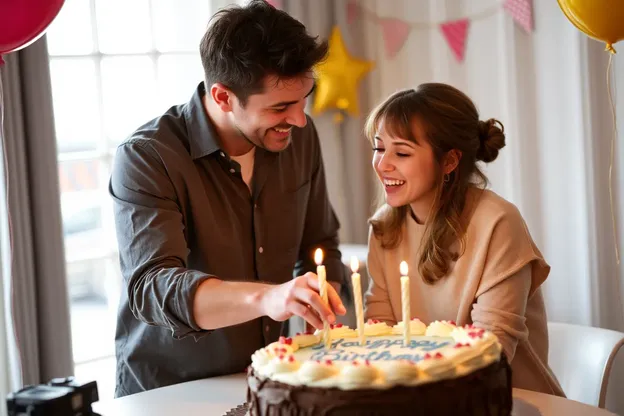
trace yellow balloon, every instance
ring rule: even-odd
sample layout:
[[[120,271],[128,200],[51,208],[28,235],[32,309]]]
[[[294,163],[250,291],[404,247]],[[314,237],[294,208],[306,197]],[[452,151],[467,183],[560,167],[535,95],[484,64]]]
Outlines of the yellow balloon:
[[[359,112],[357,90],[359,81],[374,67],[373,62],[351,57],[346,48],[339,29],[334,26],[329,41],[329,50],[327,58],[316,67],[317,79],[313,108],[314,113],[318,114],[326,110],[335,109],[343,110],[353,116],[357,116]]]
[[[624,0],[557,0],[564,14],[574,25],[578,29],[590,37],[606,43],[606,49],[615,54],[613,44],[624,39]]]

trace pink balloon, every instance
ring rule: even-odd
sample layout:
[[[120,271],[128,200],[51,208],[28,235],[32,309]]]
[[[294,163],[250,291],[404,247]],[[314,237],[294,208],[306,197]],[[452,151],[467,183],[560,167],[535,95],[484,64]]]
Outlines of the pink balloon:
[[[43,35],[50,24],[57,16],[65,0],[0,0],[0,61],[1,55],[21,49],[33,43]]]

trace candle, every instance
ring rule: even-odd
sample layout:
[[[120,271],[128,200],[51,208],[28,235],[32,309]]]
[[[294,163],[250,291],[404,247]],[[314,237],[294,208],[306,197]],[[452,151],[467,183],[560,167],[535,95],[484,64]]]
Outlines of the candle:
[[[401,275],[400,280],[401,284],[402,304],[402,318],[404,326],[403,335],[403,340],[404,346],[409,346],[410,342],[410,323],[411,319],[410,312],[410,287],[408,273],[408,264],[403,260],[400,264],[400,269]]]
[[[364,318],[362,298],[361,285],[361,278],[358,272],[359,267],[359,263],[357,257],[353,256],[351,259],[351,266],[352,274],[351,278],[352,282],[355,306],[356,315],[357,329],[359,340],[360,345],[363,346],[365,345],[364,323]]]
[[[317,265],[317,272],[319,288],[319,293],[321,298],[325,305],[328,305],[328,291],[326,277],[326,270],[324,265],[322,264],[323,260],[323,253],[320,248],[316,250],[314,258]],[[322,316],[323,324],[322,339],[326,349],[330,349],[331,342],[329,324]]]

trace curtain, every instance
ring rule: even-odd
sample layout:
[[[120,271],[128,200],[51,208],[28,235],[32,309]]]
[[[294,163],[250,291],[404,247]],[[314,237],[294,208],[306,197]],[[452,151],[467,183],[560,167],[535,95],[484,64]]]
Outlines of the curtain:
[[[3,88],[4,139],[2,149],[8,163],[1,182],[8,184],[8,199],[3,200],[0,218],[2,263],[2,281],[5,295],[3,307],[5,324],[2,344],[16,347],[5,349],[0,358],[3,366],[10,369],[10,383],[5,379],[4,389],[15,390],[21,384],[39,384],[55,377],[73,375],[68,297],[66,284],[58,180],[58,172],[46,40],[42,39],[27,48],[4,57],[6,62],[0,71]],[[12,242],[9,241],[9,218]]]
[[[360,117],[345,117],[341,123],[335,122],[332,111],[318,115],[312,114],[320,139],[326,171],[328,190],[333,205],[341,224],[340,237],[342,243],[353,244],[367,244],[367,220],[374,210],[374,177],[370,162],[372,154],[371,149],[363,134],[363,127],[366,114],[370,106],[367,88],[360,88]],[[320,0],[312,2],[304,0],[284,0],[283,9],[306,25],[309,33],[327,39],[334,25],[340,27],[351,54],[355,56],[365,56],[364,45],[360,33],[347,31],[346,1]]]

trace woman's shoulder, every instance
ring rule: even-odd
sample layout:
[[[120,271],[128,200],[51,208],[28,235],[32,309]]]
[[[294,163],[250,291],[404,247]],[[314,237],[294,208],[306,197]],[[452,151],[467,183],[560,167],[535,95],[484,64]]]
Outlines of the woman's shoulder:
[[[482,293],[501,281],[514,274],[527,264],[532,262],[531,276],[532,282],[530,291],[531,295],[548,276],[550,269],[533,239],[525,221],[516,205],[490,190],[473,190],[471,195],[474,206],[473,214],[466,231],[466,251],[465,261],[473,262],[479,259],[484,265],[478,294]]]
[[[517,223],[524,226],[524,220],[517,206],[490,189],[470,188],[466,198],[466,209],[465,209],[469,224],[473,225],[478,225],[480,228],[489,225],[493,227],[502,221],[507,222]]]

